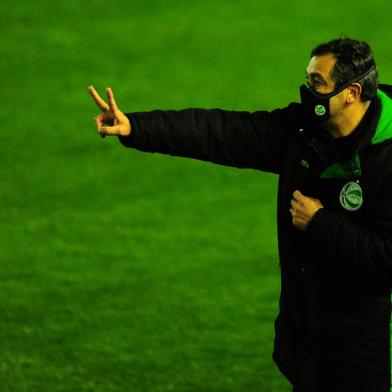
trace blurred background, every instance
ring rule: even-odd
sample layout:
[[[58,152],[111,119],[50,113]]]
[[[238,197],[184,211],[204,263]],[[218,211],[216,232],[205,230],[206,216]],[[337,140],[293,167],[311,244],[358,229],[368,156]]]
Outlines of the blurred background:
[[[277,178],[271,174],[219,166],[200,161],[143,153],[122,147],[116,138],[99,139],[92,118],[99,113],[86,88],[92,83],[103,96],[107,86],[112,86],[119,108],[126,112],[196,107],[251,111],[281,107],[299,99],[298,88],[303,82],[310,51],[316,44],[344,35],[367,41],[374,50],[382,82],[392,82],[392,59],[390,21],[392,6],[390,0],[358,1],[216,1],[131,0],[127,1],[18,0],[8,4],[0,2],[1,59],[0,144],[1,213],[0,230],[0,391],[290,391],[290,386],[272,363],[273,322],[277,313],[280,286],[275,223]]]

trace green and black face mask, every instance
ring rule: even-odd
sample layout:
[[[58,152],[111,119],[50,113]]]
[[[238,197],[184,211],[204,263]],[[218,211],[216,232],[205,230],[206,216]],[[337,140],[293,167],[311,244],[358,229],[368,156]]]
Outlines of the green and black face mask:
[[[357,82],[367,75],[377,67],[374,65],[366,72],[354,78],[332,92],[327,94],[321,94],[316,91],[308,84],[304,84],[300,86],[300,92],[302,111],[303,117],[306,123],[307,124],[313,126],[320,126],[330,118],[330,99],[338,94],[348,87],[353,83]]]

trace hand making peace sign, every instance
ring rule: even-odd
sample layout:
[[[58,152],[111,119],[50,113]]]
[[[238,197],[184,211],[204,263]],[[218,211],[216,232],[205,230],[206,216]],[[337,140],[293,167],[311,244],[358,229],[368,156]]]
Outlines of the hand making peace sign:
[[[96,127],[99,134],[103,137],[107,135],[112,136],[128,136],[131,132],[131,125],[129,119],[118,108],[113,95],[111,88],[107,88],[106,91],[108,102],[107,104],[99,95],[92,85],[88,89],[97,105],[101,109],[102,113],[95,117]]]

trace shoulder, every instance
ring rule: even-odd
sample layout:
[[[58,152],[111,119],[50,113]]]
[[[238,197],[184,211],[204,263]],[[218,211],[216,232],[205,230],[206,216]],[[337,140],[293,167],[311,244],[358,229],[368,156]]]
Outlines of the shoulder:
[[[281,130],[288,131],[302,128],[301,113],[300,104],[294,102],[283,108],[278,108],[270,112],[271,118],[273,123],[275,127]]]

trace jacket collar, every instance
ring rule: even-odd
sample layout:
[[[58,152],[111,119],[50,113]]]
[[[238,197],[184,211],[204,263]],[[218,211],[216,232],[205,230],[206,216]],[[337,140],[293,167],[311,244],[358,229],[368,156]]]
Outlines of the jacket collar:
[[[385,93],[380,88],[377,92],[378,97],[381,103],[381,114],[377,126],[375,133],[371,141],[371,144],[376,144],[392,138],[392,99]]]
[[[349,158],[342,160],[337,160],[337,153],[334,149],[334,143],[332,139],[325,135],[321,137],[322,133],[310,130],[300,133],[306,141],[316,152],[324,163],[325,169],[320,176],[322,178],[359,178],[361,174],[361,164],[359,155],[359,151],[369,145],[374,145],[392,139],[392,86],[384,85],[380,85],[377,92],[377,96],[372,103],[373,107],[369,109],[367,114],[353,134],[338,142],[348,146],[352,141],[351,152],[347,150]],[[342,149],[343,154],[346,152]]]

